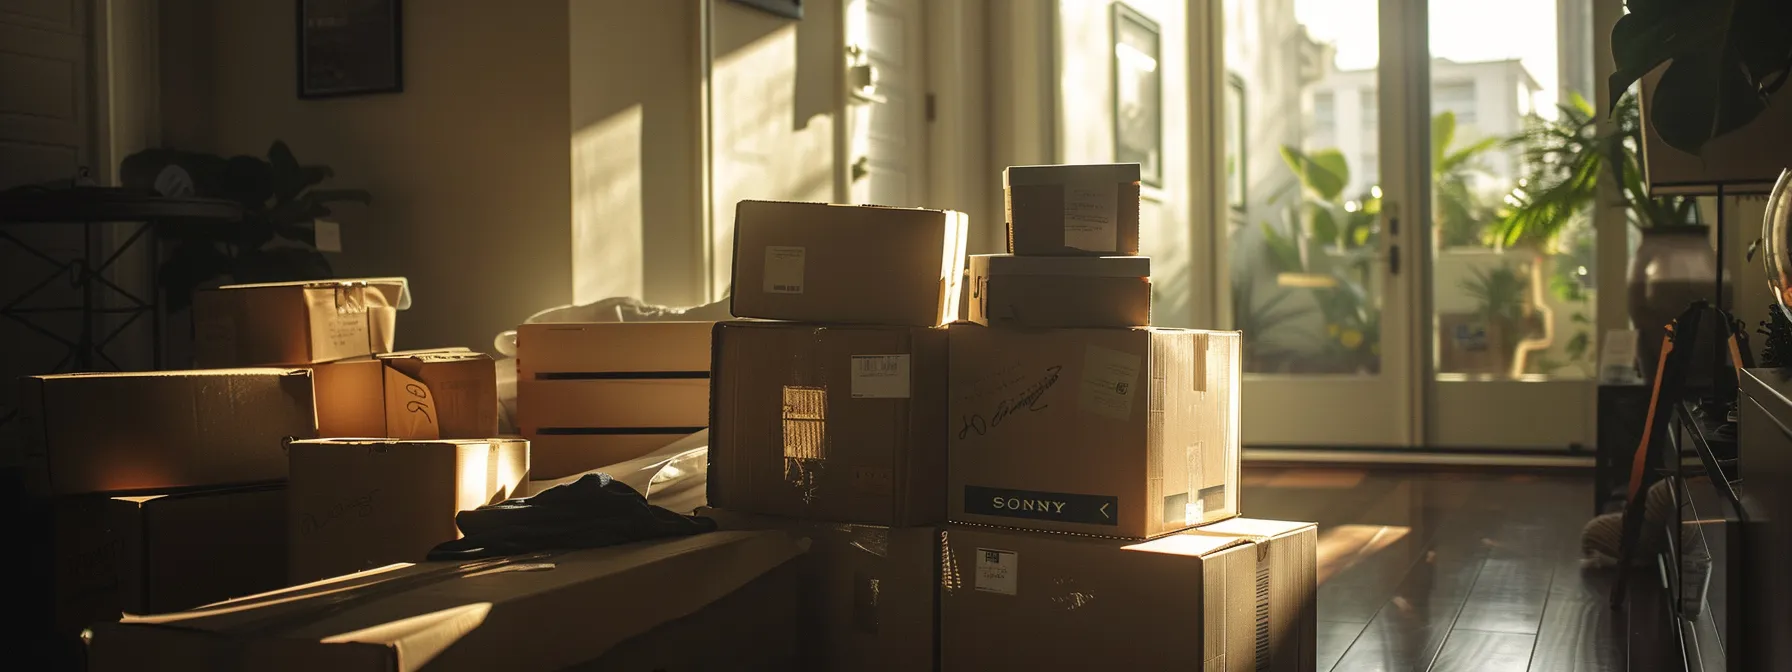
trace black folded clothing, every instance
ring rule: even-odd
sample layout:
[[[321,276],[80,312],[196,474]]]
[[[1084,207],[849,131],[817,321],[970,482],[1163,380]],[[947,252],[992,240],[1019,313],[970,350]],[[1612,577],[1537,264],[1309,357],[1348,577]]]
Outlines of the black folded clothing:
[[[602,473],[590,473],[569,484],[553,487],[532,497],[521,498],[458,513],[455,520],[464,537],[437,545],[428,555],[427,560],[465,560],[546,550],[596,548],[652,539],[697,534],[716,530],[716,523],[709,518],[682,515],[651,504],[633,488]]]

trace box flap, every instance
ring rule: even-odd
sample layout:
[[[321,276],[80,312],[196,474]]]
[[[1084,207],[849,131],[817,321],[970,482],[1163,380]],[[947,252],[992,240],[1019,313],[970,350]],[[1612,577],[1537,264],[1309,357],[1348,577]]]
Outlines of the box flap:
[[[597,658],[622,641],[710,605],[807,550],[805,544],[777,532],[716,532],[688,537],[587,550],[533,554],[460,563],[403,564],[166,615],[134,616],[93,626],[90,649],[96,669],[121,669],[132,659],[155,655],[171,669],[232,653],[245,669],[262,669],[276,662],[287,663],[280,669],[316,669],[291,662],[333,660],[347,644],[388,648],[388,667],[351,669],[415,670],[430,662],[457,669],[556,669]]]
[[[1316,526],[1317,523],[1258,519],[1239,517],[1202,526],[1191,531],[1196,533],[1263,538],[1276,538],[1298,533],[1307,528]]]
[[[1228,549],[1250,543],[1248,538],[1240,536],[1184,533],[1171,535],[1152,540],[1126,546],[1127,550],[1142,551],[1194,557],[1206,557]]]
[[[373,287],[385,296],[387,304],[401,310],[409,309],[412,301],[407,279],[402,277],[386,277],[382,278],[347,278],[320,280],[308,280],[284,282],[252,283],[224,285],[215,289],[222,290],[291,287],[310,288],[364,286]]]
[[[415,440],[406,440],[376,437],[335,437],[327,438],[296,440],[290,443],[295,444],[360,446],[406,444],[440,444],[460,446],[465,445],[506,445],[514,443],[527,443],[527,439],[519,438],[452,439]]]
[[[81,378],[115,378],[186,377],[202,376],[211,377],[240,376],[261,376],[276,375],[281,376],[310,375],[309,369],[299,368],[265,367],[263,368],[238,368],[120,372],[88,372],[53,374],[30,376],[29,378],[47,381],[63,380]]]
[[[1074,257],[1070,256],[1053,257],[997,254],[993,255],[971,255],[972,275],[1030,275],[1096,277],[1150,277],[1150,258],[1145,256]]]
[[[1140,163],[1120,164],[1042,165],[1006,167],[1003,172],[1003,187],[1021,186],[1054,185],[1071,183],[1104,181],[1119,182],[1140,182]]]

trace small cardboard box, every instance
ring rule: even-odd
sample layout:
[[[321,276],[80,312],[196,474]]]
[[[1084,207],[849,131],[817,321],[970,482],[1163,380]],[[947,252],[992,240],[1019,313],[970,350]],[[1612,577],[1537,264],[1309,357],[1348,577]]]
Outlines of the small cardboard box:
[[[705,508],[696,514],[714,519],[723,530],[780,530],[810,541],[809,552],[799,560],[801,628],[817,637],[804,649],[806,670],[925,671],[938,670],[936,650],[938,632],[937,605],[941,551],[941,529],[931,526],[900,528],[793,520]]]
[[[22,378],[20,427],[28,488],[36,494],[61,495],[109,492],[137,492],[263,482],[286,478],[287,464],[282,440],[317,436],[310,372],[304,369],[261,369],[62,374]]]
[[[96,672],[215,669],[386,672],[397,670],[504,670],[508,672],[543,672],[572,669],[622,672],[793,669],[797,644],[795,573],[786,567],[804,551],[796,541],[778,532],[718,532],[541,556],[511,556],[474,562],[397,565],[233,601],[228,607],[132,618],[93,627],[87,668]]]
[[[901,527],[937,523],[943,519],[945,498],[947,331],[939,328],[812,325],[764,322],[728,322],[716,328],[708,497],[712,505],[748,513]]]
[[[320,437],[364,437],[420,440],[491,437],[498,433],[496,367],[490,356],[460,348],[392,353],[312,366],[317,403],[318,429]]]
[[[970,264],[971,287],[969,320],[984,325],[1046,328],[1057,327],[1150,327],[1151,286],[1149,257],[1057,257],[998,255],[971,255]]]
[[[117,620],[124,613],[163,613],[271,590],[285,585],[285,497],[279,484],[175,493],[171,494],[121,497],[81,496],[43,500],[14,512],[13,538],[20,540],[25,562],[24,571],[9,573],[4,580],[20,612],[43,621],[54,639],[75,643],[82,629],[97,621]]]
[[[1311,523],[1238,520],[1143,542],[1103,539],[1060,534],[971,527],[949,527],[946,532],[941,597],[942,670],[1100,669],[1105,670],[1203,669],[1212,672],[1310,672],[1316,668],[1316,527]]]
[[[532,474],[535,479],[553,479],[633,459],[707,427],[709,421],[710,367],[712,322],[641,322],[637,323],[547,323],[522,325],[518,331],[518,421],[523,435],[531,440]]]
[[[461,537],[454,518],[459,512],[510,499],[528,479],[529,445],[525,439],[406,441],[379,439],[324,439],[293,442],[290,447],[291,473],[289,487],[290,576],[294,584],[401,562],[421,561],[435,545]]]
[[[1139,539],[1153,537],[1238,515],[1240,338],[1238,333],[1154,328],[1021,330],[961,324],[951,326],[950,477],[948,517],[953,521]]]
[[[1010,166],[1003,171],[1005,205],[1009,237],[1009,252],[1019,255],[1137,256],[1139,251],[1140,164]]]
[[[404,278],[369,278],[229,285],[194,293],[195,360],[201,368],[241,366],[302,365],[391,352],[394,345],[396,311],[409,308],[411,298]]]
[[[919,326],[940,326],[956,320],[968,225],[963,213],[934,210],[783,202],[741,201],[736,210],[731,309],[735,317],[821,322]]]

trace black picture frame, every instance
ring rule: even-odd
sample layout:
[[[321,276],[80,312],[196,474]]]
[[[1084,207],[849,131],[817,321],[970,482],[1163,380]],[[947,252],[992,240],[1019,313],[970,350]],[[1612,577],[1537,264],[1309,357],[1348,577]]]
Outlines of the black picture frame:
[[[1132,7],[1116,2],[1111,7],[1111,35],[1114,52],[1112,74],[1113,132],[1114,154],[1116,163],[1139,163],[1142,184],[1160,189],[1163,185],[1162,56],[1161,29],[1157,23]]]
[[[785,18],[796,20],[803,20],[803,13],[802,0],[732,0],[739,4],[752,7],[771,14]]]
[[[402,0],[295,0],[297,96],[302,99],[320,99],[403,91]]]

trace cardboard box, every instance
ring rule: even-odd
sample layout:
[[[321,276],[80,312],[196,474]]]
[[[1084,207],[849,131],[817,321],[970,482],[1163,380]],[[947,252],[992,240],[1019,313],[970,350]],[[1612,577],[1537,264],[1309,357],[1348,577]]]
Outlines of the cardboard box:
[[[733,322],[717,325],[708,499],[715,506],[750,513],[902,527],[935,523],[944,519],[945,489],[947,331],[940,328],[806,325],[793,323]]]
[[[287,585],[287,498],[284,486],[274,485],[235,489],[159,495],[112,497],[106,501],[109,525],[119,540],[121,605],[126,613],[147,614],[171,612],[271,590]]]
[[[28,486],[33,493],[54,495],[144,491],[263,482],[286,478],[288,464],[282,443],[287,437],[310,438],[317,435],[311,379],[307,369],[261,369],[61,374],[22,378],[20,431]]]
[[[1011,166],[1003,171],[1004,193],[1010,252],[1019,255],[1137,256],[1139,252],[1140,165],[1126,164]]]
[[[1238,514],[1240,337],[1238,333],[1168,329],[1087,329],[1017,330],[963,324],[951,326],[950,478],[948,515],[952,521],[1139,539],[1163,535]]]
[[[499,502],[514,496],[529,477],[529,443],[521,439],[406,441],[383,439],[323,439],[293,442],[290,447],[291,471],[289,494],[290,575],[294,584],[400,562],[421,561],[435,545],[461,537],[455,519],[457,512]]]
[[[790,669],[796,643],[794,574],[780,570],[803,551],[789,536],[773,532],[720,532],[605,548],[500,558],[473,562],[400,565],[238,600],[212,609],[126,620],[94,627],[89,652],[94,672],[215,669],[220,666],[248,670],[328,670],[338,672],[501,670],[523,672],[574,669],[633,671],[661,670]]]
[[[737,317],[820,322],[920,326],[939,326],[955,321],[963,274],[968,223],[963,213],[935,210],[780,202],[742,201],[737,205],[732,283],[731,313]]]
[[[76,643],[82,630],[95,621],[116,620],[124,613],[163,613],[285,586],[285,498],[280,485],[241,488],[191,491],[178,494],[123,497],[85,496],[59,498],[12,509],[13,535],[24,557],[6,577],[9,601],[43,631],[34,636]],[[12,663],[23,661],[15,650]],[[44,668],[62,667],[45,661]]]
[[[320,437],[364,437],[427,440],[450,438],[487,438],[498,434],[496,367],[491,357],[462,348],[384,354],[312,366]]]
[[[552,479],[588,471],[638,457],[708,427],[712,322],[642,322],[638,323],[550,323],[521,325],[518,331],[518,421],[523,435],[532,441],[532,476],[538,479]]]
[[[1150,327],[1151,286],[1149,257],[1059,257],[996,255],[972,255],[970,259],[971,289],[969,321],[990,326],[1041,327]]]
[[[1213,672],[1310,672],[1316,668],[1316,527],[1310,523],[1241,520],[1142,542],[976,527],[947,528],[941,596],[942,670],[1081,669],[1124,670],[1201,669]]]
[[[808,554],[799,559],[802,632],[808,633],[803,669],[832,670],[931,671],[937,669],[937,598],[941,552],[941,529],[931,526],[900,528],[793,520],[705,508],[696,513],[716,520],[723,530],[779,530],[810,541]]]
[[[367,278],[230,285],[194,293],[195,360],[201,368],[312,364],[393,351],[396,312],[410,307],[408,285],[404,278]]]

